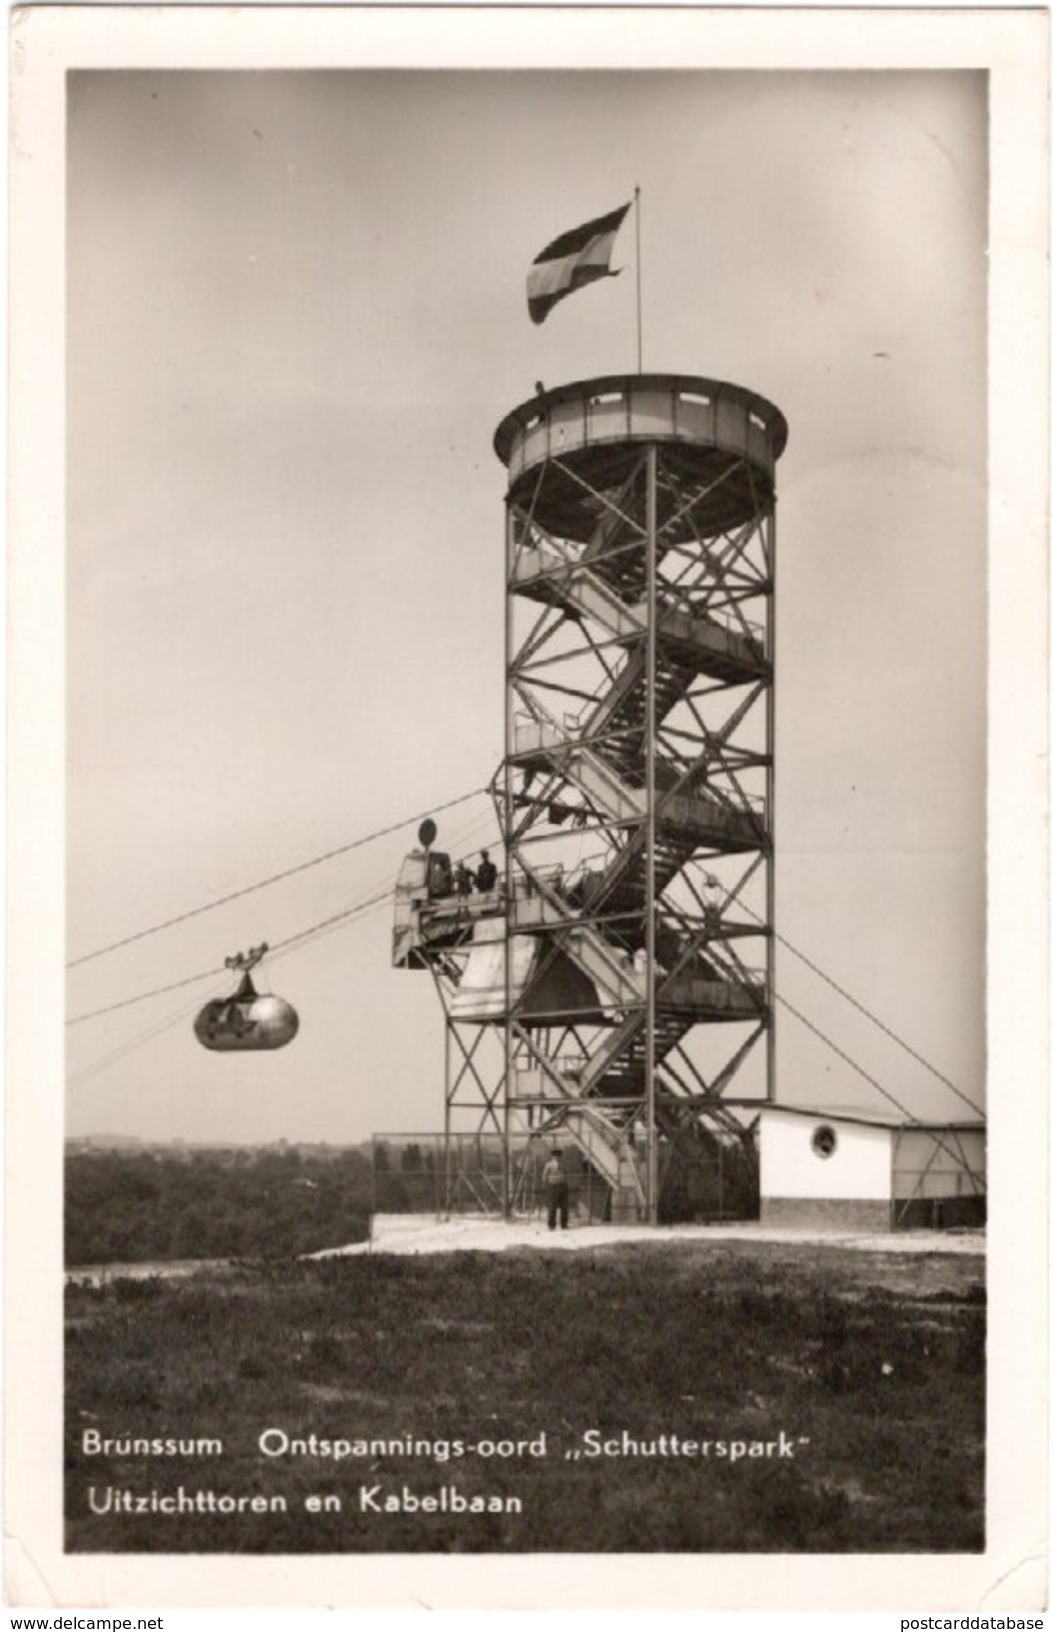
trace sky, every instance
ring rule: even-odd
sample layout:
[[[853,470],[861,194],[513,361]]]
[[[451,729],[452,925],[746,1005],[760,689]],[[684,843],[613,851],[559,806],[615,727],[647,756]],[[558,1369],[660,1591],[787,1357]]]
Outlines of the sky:
[[[195,1009],[231,986],[223,974],[83,1021],[79,1016],[222,966],[229,953],[297,936],[389,888],[421,816],[488,783],[503,747],[503,471],[491,439],[503,415],[546,385],[636,369],[636,252],[632,214],[615,245],[621,275],[575,294],[535,328],[525,312],[528,263],[556,234],[626,202],[639,185],[644,368],[731,380],[776,402],[790,424],[778,475],[776,928],[978,1105],[984,1098],[985,477],[986,121],[984,76],[965,72],[81,72],[68,78],[67,958],[68,1132],[212,1141],[331,1140],[442,1127],[442,1015],[428,976],[390,968],[390,911],[385,902],[266,961],[263,982],[295,1004],[302,1022],[296,1043],[274,1054],[210,1055],[193,1040]],[[890,1109],[845,1054],[920,1117],[971,1117],[968,1106],[783,947],[777,990],[837,1044],[839,1055],[781,1009],[776,1092],[785,1102]],[[486,798],[437,814],[440,847],[470,851],[496,834]],[[407,827],[212,910],[223,897],[410,818]],[[192,911],[186,921],[84,962],[96,950]]]

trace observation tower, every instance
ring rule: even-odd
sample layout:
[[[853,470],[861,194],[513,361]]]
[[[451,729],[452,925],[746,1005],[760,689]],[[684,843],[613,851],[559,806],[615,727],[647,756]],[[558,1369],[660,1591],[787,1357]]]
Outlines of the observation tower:
[[[768,400],[738,386],[698,377],[649,373],[596,378],[544,391],[508,414],[496,429],[495,448],[508,473],[505,534],[506,753],[492,788],[504,843],[504,869],[494,888],[460,897],[429,832],[405,865],[396,894],[395,963],[432,970],[447,1017],[446,1134],[477,1129],[500,1137],[504,1210],[513,1211],[527,1150],[558,1143],[603,1182],[611,1219],[656,1221],[676,1214],[677,1194],[696,1218],[756,1210],[756,1116],[774,1098],[775,468],[787,440],[786,419]]]

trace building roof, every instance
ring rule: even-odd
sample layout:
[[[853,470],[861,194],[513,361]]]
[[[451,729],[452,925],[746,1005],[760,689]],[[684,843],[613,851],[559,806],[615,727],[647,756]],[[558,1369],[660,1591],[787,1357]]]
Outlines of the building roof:
[[[941,1121],[927,1120],[923,1121],[879,1111],[863,1111],[851,1107],[793,1105],[782,1103],[741,1100],[725,1100],[724,1103],[742,1106],[754,1104],[758,1112],[774,1112],[882,1128],[894,1131],[945,1132],[985,1132],[987,1123],[983,1119]]]

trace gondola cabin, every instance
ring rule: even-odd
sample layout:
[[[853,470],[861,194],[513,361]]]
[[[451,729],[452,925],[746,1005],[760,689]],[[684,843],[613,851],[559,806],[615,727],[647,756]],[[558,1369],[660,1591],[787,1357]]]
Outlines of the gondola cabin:
[[[231,996],[210,1001],[199,1012],[194,1023],[195,1034],[201,1045],[214,1052],[274,1050],[285,1046],[295,1038],[299,1029],[299,1018],[294,1007],[280,996],[258,993],[248,972],[262,957],[267,949],[266,944],[246,954],[227,959],[228,967],[243,969],[242,978],[237,989]]]

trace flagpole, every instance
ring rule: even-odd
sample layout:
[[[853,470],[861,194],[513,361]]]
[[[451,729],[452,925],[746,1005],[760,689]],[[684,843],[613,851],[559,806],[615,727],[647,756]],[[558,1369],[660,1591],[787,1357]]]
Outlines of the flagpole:
[[[637,354],[638,372],[642,374],[642,311],[640,245],[641,241],[640,220],[640,203],[641,191],[638,185],[634,188],[635,206],[636,239],[637,331]]]

